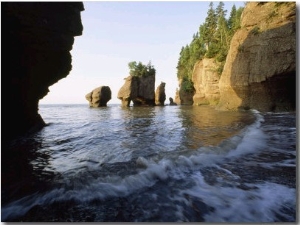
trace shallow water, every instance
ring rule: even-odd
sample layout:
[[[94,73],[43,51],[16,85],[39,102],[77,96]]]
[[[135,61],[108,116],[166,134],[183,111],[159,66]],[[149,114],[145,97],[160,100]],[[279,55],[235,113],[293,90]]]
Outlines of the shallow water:
[[[193,106],[137,107],[123,108],[117,105],[111,105],[105,108],[90,108],[85,105],[41,105],[39,112],[48,125],[38,133],[15,141],[11,146],[4,163],[2,159],[2,221],[109,221],[170,222],[174,221],[237,222],[291,222],[296,220],[296,113],[268,113],[262,114],[256,111],[234,112],[220,112],[206,106],[197,107]]]

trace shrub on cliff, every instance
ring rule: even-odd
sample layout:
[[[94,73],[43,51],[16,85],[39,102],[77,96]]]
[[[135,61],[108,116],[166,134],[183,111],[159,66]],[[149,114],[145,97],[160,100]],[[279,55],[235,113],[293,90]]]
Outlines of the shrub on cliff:
[[[184,77],[181,83],[180,90],[181,90],[187,93],[193,93],[195,92],[194,85],[192,81],[186,77]]]
[[[151,65],[151,61],[146,65],[142,64],[141,62],[137,63],[136,61],[131,61],[133,62],[129,62],[128,64],[130,71],[131,72],[129,72],[131,76],[143,77],[155,75],[156,71],[154,67]]]

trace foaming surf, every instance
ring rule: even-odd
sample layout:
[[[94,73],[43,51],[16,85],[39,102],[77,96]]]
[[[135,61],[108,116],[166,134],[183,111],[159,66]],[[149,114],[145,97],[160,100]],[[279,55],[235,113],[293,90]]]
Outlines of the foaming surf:
[[[56,181],[50,184],[50,188],[32,193],[2,205],[2,221],[9,221],[20,220],[25,221],[32,220],[52,221],[58,211],[64,210],[65,214],[58,221],[85,221],[86,217],[75,217],[74,213],[80,215],[90,214],[89,220],[99,221],[182,222],[260,222],[295,221],[296,197],[296,190],[292,182],[288,180],[279,182],[277,169],[280,168],[284,174],[287,170],[293,172],[295,168],[295,151],[286,152],[283,148],[276,148],[273,134],[276,130],[272,124],[266,123],[264,115],[253,109],[252,114],[256,117],[254,122],[241,128],[231,136],[226,138],[216,145],[206,145],[190,150],[188,146],[172,146],[172,150],[158,151],[150,154],[142,149],[125,147],[120,151],[120,145],[109,138],[120,128],[115,128],[112,133],[105,136],[101,129],[99,133],[101,137],[106,137],[107,150],[103,150],[97,154],[93,147],[99,143],[95,139],[93,145],[87,146],[88,152],[84,155],[76,151],[63,157],[58,152],[57,160],[51,152],[53,168],[61,175],[55,177]],[[130,120],[123,123],[116,122],[117,126],[128,126],[134,139],[145,141],[141,132],[139,137],[132,127],[140,124],[131,124],[131,114],[126,111],[126,118]],[[267,160],[271,149],[278,154],[282,154],[286,157],[272,158]],[[174,125],[174,131],[181,135],[188,127],[176,129],[179,125]],[[120,141],[124,147],[133,144],[125,139]],[[77,141],[70,138],[70,142],[62,142],[60,147],[64,146]],[[61,167],[65,159],[69,162],[68,167]],[[147,116],[146,126],[151,130],[151,124]],[[155,117],[155,113],[151,110],[151,117]],[[58,146],[56,151],[62,153]],[[144,114],[138,114],[140,119]],[[139,146],[147,147],[145,143]],[[163,149],[163,144],[157,146]],[[147,135],[156,133],[147,132]],[[294,131],[291,126],[290,133]],[[177,113],[176,109],[171,114]],[[156,121],[155,126],[160,124]]]

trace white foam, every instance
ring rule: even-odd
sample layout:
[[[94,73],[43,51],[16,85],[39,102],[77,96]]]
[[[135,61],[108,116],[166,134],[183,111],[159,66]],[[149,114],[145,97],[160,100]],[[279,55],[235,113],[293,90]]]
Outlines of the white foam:
[[[276,214],[281,216],[288,221],[292,221],[294,218],[288,214],[284,213],[283,209],[294,209],[296,206],[296,190],[285,186],[274,183],[266,182],[258,184],[249,185],[250,190],[244,190],[234,187],[229,187],[211,186],[205,182],[201,173],[195,173],[193,177],[197,184],[191,189],[181,192],[182,195],[187,194],[201,199],[207,205],[215,209],[204,216],[206,222],[272,222],[276,221]]]

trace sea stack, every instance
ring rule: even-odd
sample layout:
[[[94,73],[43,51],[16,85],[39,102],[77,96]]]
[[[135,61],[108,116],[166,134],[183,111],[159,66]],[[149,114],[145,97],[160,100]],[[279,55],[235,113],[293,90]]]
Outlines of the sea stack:
[[[85,97],[89,102],[90,107],[103,107],[107,106],[107,102],[111,99],[111,89],[108,87],[110,86],[101,86],[97,88],[96,88],[91,92],[86,95]]]
[[[166,83],[162,82],[161,83],[157,88],[155,94],[155,104],[158,106],[164,106],[164,103],[166,99],[165,88]]]
[[[125,83],[121,88],[118,93],[118,97],[122,102],[122,106],[129,106],[131,101],[133,102],[133,106],[154,106],[155,104],[155,94],[154,90],[155,86],[155,75],[143,76],[139,77],[131,75],[124,79]]]

